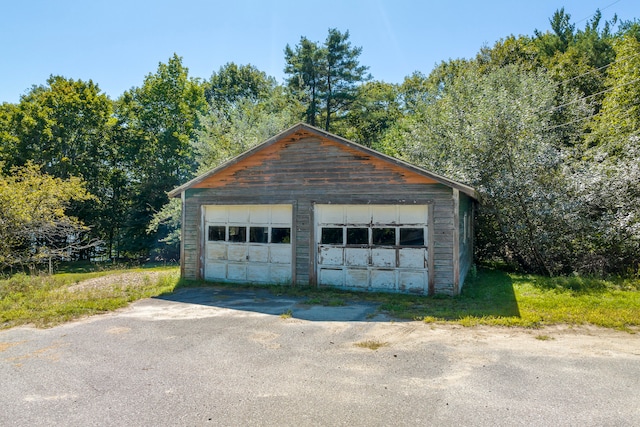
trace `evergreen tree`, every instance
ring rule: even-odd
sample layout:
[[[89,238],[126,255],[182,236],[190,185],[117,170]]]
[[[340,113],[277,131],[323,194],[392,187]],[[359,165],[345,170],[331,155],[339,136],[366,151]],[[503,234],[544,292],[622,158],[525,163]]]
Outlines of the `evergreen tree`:
[[[362,47],[352,47],[349,41],[349,32],[342,33],[336,29],[329,29],[329,33],[323,45],[309,41],[306,37],[302,37],[300,42],[293,50],[288,44],[285,49],[285,57],[286,65],[284,70],[290,77],[286,80],[291,93],[307,106],[305,114],[305,121],[314,126],[322,123],[325,130],[331,131],[333,122],[337,119],[344,118],[356,98],[358,85],[372,78],[367,72],[368,68],[359,64],[358,59],[362,51]]]

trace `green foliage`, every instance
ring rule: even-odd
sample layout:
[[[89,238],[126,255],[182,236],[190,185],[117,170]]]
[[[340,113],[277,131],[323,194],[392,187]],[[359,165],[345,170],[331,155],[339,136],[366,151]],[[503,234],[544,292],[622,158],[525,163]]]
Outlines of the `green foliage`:
[[[103,157],[108,139],[109,128],[112,124],[112,106],[110,101],[90,79],[87,83],[81,80],[76,81],[59,76],[50,76],[45,86],[35,86],[25,95],[14,109],[10,122],[10,131],[17,145],[13,150],[15,156],[7,159],[7,167],[24,165],[28,160],[43,166],[45,172],[61,178],[77,176],[89,181],[97,178],[102,171],[96,167],[97,160]]]
[[[116,112],[121,130],[120,134],[124,161],[131,185],[124,197],[129,201],[122,233],[126,238],[119,239],[120,249],[132,254],[147,254],[156,239],[145,231],[152,217],[168,202],[166,193],[193,176],[196,170],[195,155],[191,141],[195,133],[198,115],[206,110],[204,90],[199,81],[189,77],[187,68],[182,65],[182,59],[175,54],[166,64],[160,63],[156,73],[147,75],[142,86],[128,91],[118,100]]]
[[[181,217],[182,208],[180,199],[174,199],[169,201],[162,209],[153,216],[147,228],[148,233],[157,233],[166,237],[159,238],[157,246],[153,250],[153,258],[165,260],[176,260],[180,258]]]
[[[357,95],[358,84],[372,78],[367,73],[368,67],[359,65],[358,58],[362,51],[362,47],[352,47],[349,41],[349,31],[342,33],[336,29],[329,29],[327,38],[322,46],[303,37],[293,50],[288,44],[285,49],[285,57],[286,65],[284,71],[290,76],[287,80],[287,84],[293,96],[307,106],[305,114],[305,121],[313,126],[323,125],[325,130],[332,131],[332,124],[335,119],[339,119],[349,110]]]
[[[298,111],[296,103],[289,101],[279,86],[258,95],[252,94],[247,97],[233,96],[231,100],[225,102],[219,101],[210,105],[209,110],[198,118],[200,126],[195,132],[192,144],[195,151],[200,174],[217,166],[276,134],[295,123]],[[233,92],[245,93],[252,92],[248,88],[236,87]],[[224,98],[224,94],[220,93],[220,99]]]
[[[305,37],[301,37],[299,44],[293,50],[288,44],[285,49],[285,60],[286,64],[284,72],[290,76],[287,80],[287,84],[292,96],[306,106],[305,116],[305,121],[312,126],[317,126],[317,117],[321,109],[320,102],[324,88],[324,80],[322,72],[324,65],[324,59],[325,53],[316,43],[311,41]]]
[[[594,137],[601,139],[594,141],[601,146],[605,146],[610,155],[621,155],[625,150],[627,145],[632,142],[630,138],[637,136],[640,129],[640,40],[632,34],[626,34],[615,41],[614,48],[617,62],[611,64],[608,70],[605,84],[607,91],[602,102],[602,108],[599,115],[594,118]]]
[[[557,10],[549,21],[551,26],[552,32],[542,33],[536,30],[535,34],[537,38],[537,43],[539,51],[546,57],[553,57],[557,52],[564,53],[574,38],[575,25],[570,23],[570,15],[565,12],[563,7],[559,10]]]
[[[398,86],[382,82],[374,81],[360,85],[353,102],[342,123],[336,124],[336,132],[348,139],[366,146],[375,148],[379,145],[387,131],[403,116]]]
[[[540,51],[529,36],[520,36],[516,37],[512,35],[504,39],[499,40],[491,47],[486,46],[481,49],[476,59],[480,67],[486,67],[486,69],[497,68],[512,64],[517,64],[521,68],[528,71],[533,71],[541,67],[541,58]]]
[[[427,77],[416,74],[407,78],[401,90],[405,97],[405,114],[386,133],[379,146],[386,153],[404,158],[425,168],[469,184],[478,190],[481,201],[478,218],[476,256],[482,260],[501,259],[521,270],[553,275],[577,272],[603,275],[609,273],[628,274],[637,270],[640,263],[640,214],[636,202],[640,193],[638,133],[640,129],[636,88],[640,69],[637,26],[629,22],[615,37],[610,30],[616,19],[601,26],[601,15],[597,13],[578,31],[564,10],[559,10],[550,21],[552,32],[536,32],[535,38],[511,36],[483,49],[474,61],[455,60],[442,63]]]
[[[479,250],[491,253],[503,251],[502,256],[510,258],[522,266],[549,274],[557,269],[548,258],[552,218],[547,217],[555,208],[554,193],[562,183],[558,170],[561,158],[554,144],[555,134],[547,130],[551,120],[549,112],[553,105],[555,95],[552,82],[543,74],[523,71],[517,66],[509,65],[482,75],[472,64],[465,68],[458,68],[458,75],[445,76],[436,96],[432,96],[420,106],[419,113],[405,121],[390,138],[396,138],[385,146],[392,146],[410,161],[435,172],[470,184],[479,192],[481,204],[478,225]],[[539,191],[541,185],[545,188],[546,194]]]
[[[105,239],[116,217],[114,210],[113,195],[116,190],[114,179],[117,174],[117,144],[112,144],[114,124],[112,102],[92,81],[73,80],[58,76],[51,76],[45,85],[35,86],[14,106],[5,105],[4,114],[5,120],[0,119],[0,156],[5,160],[5,170],[13,166],[21,166],[31,162],[41,166],[43,172],[62,179],[77,177],[85,181],[87,190],[96,197],[88,199],[77,198],[69,207],[75,217],[91,227],[91,234],[96,238]],[[77,255],[86,257],[89,251],[83,251]]]
[[[233,108],[237,102],[243,102],[248,101],[255,104],[263,101],[271,95],[277,85],[275,78],[269,76],[252,65],[238,65],[234,63],[228,63],[219,68],[219,71],[213,73],[209,81],[205,85],[205,95],[208,103],[216,109],[225,110],[228,108]]]
[[[637,201],[640,196],[640,109],[639,105],[640,25],[637,20],[604,22],[598,11],[579,28],[562,8],[549,19],[549,31],[535,31],[533,35],[508,36],[480,50],[475,58],[443,61],[428,76],[416,70],[399,85],[372,80],[358,60],[363,48],[350,45],[349,32],[330,29],[323,43],[301,37],[299,43],[284,50],[286,80],[284,86],[252,65],[224,64],[205,82],[191,77],[177,54],[145,77],[142,85],[126,92],[113,103],[93,82],[51,76],[44,85],[35,86],[16,103],[0,105],[0,162],[7,177],[12,167],[33,163],[52,176],[66,181],[78,177],[92,197],[76,197],[65,203],[64,214],[89,227],[82,233],[105,242],[98,254],[96,247],[78,251],[76,257],[132,257],[176,253],[179,228],[178,204],[167,205],[166,192],[197,174],[215,167],[304,118],[306,122],[476,187],[481,197],[477,231],[477,257],[483,261],[501,259],[517,269],[554,275],[576,271],[591,274],[635,274],[640,267],[640,213]],[[23,239],[15,259],[23,259],[29,245]]]
[[[66,180],[42,173],[39,166],[29,163],[22,167],[12,167],[8,175],[0,175],[0,268],[13,267],[36,264],[53,259],[72,256],[74,252],[90,244],[82,238],[87,229],[77,218],[68,215],[67,211],[72,200],[88,200],[92,198],[85,188],[84,182],[78,177],[72,177]]]

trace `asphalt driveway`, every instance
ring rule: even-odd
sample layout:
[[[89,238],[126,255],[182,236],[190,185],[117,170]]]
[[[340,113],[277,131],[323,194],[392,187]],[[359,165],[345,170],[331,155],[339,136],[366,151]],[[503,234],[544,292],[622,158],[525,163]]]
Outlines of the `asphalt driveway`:
[[[45,330],[21,328],[0,331],[0,426],[58,425],[63,426],[111,425],[115,426],[300,425],[509,425],[640,426],[640,339],[638,335],[592,328],[529,330],[498,328],[465,328],[393,321],[379,314],[373,305],[351,305],[340,307],[305,306],[294,298],[272,296],[261,292],[238,293],[211,288],[185,289],[167,297],[143,300],[126,309]],[[290,310],[294,317],[279,316]]]

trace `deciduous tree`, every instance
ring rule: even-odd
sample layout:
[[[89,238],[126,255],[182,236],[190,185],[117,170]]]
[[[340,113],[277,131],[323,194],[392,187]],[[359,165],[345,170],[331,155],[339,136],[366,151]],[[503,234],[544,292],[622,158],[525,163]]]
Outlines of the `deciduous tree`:
[[[131,186],[130,202],[126,225],[122,232],[126,236],[125,247],[130,254],[146,254],[157,236],[149,236],[146,231],[153,214],[161,209],[168,201],[167,192],[192,177],[196,169],[195,156],[191,142],[197,123],[198,114],[207,111],[203,85],[199,81],[188,76],[188,69],[183,66],[181,58],[175,55],[166,63],[160,63],[156,73],[147,75],[142,86],[126,92],[118,101],[116,114],[119,120],[118,126],[123,129],[121,133],[127,173]]]
[[[68,209],[72,201],[86,200],[91,198],[82,180],[76,176],[65,179],[57,178],[41,172],[40,167],[32,163],[28,162],[24,167],[12,167],[7,175],[0,174],[0,267],[4,268],[25,265],[34,265],[61,258],[74,259],[80,250],[96,245],[98,241],[86,239],[88,228],[75,217],[68,215]]]

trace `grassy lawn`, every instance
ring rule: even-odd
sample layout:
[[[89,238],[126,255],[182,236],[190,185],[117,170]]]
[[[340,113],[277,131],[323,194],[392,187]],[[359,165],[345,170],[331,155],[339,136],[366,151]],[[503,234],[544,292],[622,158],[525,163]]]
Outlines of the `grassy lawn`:
[[[333,306],[347,305],[351,301],[366,301],[380,304],[380,310],[396,318],[419,320],[432,323],[452,323],[466,326],[483,325],[516,326],[532,328],[557,324],[580,325],[587,324],[636,332],[640,326],[640,280],[606,280],[571,277],[550,278],[510,273],[492,269],[480,269],[475,277],[469,279],[463,289],[462,295],[455,297],[438,296],[434,297],[376,293],[352,292],[323,288],[276,286],[267,287],[273,294],[283,294],[302,298],[305,304]],[[82,317],[114,310],[139,299],[173,292],[177,287],[200,286],[212,286],[202,282],[180,281],[177,267],[157,267],[93,272],[69,272],[48,276],[32,276],[17,274],[8,279],[0,279],[0,329],[26,324],[45,327]],[[80,286],[80,282],[100,277],[104,278],[100,287]],[[122,274],[140,272],[143,280],[133,284]],[[256,288],[255,286],[219,285],[243,289]]]
[[[84,268],[78,269],[82,272],[59,273],[52,276],[44,275],[27,275],[22,273],[14,275],[7,279],[0,279],[0,329],[29,324],[39,327],[48,327],[78,318],[111,311],[125,306],[131,302],[143,298],[155,296],[173,291],[179,281],[179,268],[171,267],[140,268],[89,272]],[[81,281],[103,278],[101,287],[85,287],[77,286]],[[126,273],[142,273],[137,284],[127,283],[126,276],[119,277]]]
[[[511,326],[535,327],[557,324],[579,325],[588,324],[604,327],[632,331],[640,325],[640,280],[607,280],[578,277],[558,277],[554,278],[508,273],[498,270],[481,269],[475,278],[468,280],[460,297],[454,298],[438,307],[433,313],[423,313],[420,317],[427,321],[452,320],[464,325],[473,325],[477,324]]]
[[[332,306],[348,304],[348,301],[357,300],[381,303],[381,310],[397,318],[419,320],[432,323],[446,322],[468,326],[481,325],[514,326],[533,328],[557,324],[578,325],[588,324],[634,332],[640,325],[640,280],[606,280],[577,277],[564,277],[552,278],[511,273],[492,269],[480,269],[475,277],[466,282],[461,295],[456,297],[437,296],[431,297],[389,294],[355,293],[328,289],[282,288],[277,292],[293,295],[303,296],[309,304],[318,304]]]

